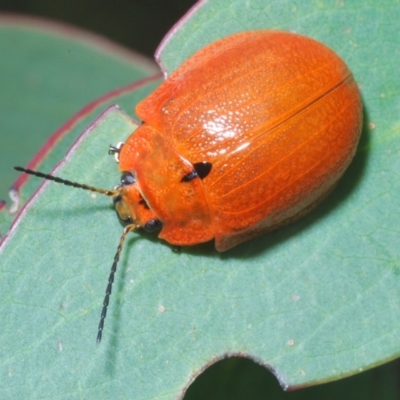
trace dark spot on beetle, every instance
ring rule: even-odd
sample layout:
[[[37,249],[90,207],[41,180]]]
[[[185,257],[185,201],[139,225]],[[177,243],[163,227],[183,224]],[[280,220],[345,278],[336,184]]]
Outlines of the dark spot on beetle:
[[[203,179],[208,176],[211,171],[212,167],[212,163],[203,161],[204,162],[195,163],[194,166],[195,170],[197,173],[200,179]]]
[[[194,179],[199,176],[195,170],[185,175],[184,176],[181,180],[181,182],[188,182]]]
[[[184,176],[181,180],[181,182],[189,182],[194,179],[198,177],[198,178],[203,179],[208,176],[212,168],[212,163],[211,163],[204,161],[203,162],[195,163],[193,164],[194,170]]]
[[[150,208],[147,203],[143,198],[142,196],[140,201],[139,199],[139,204],[146,208],[146,209],[150,209]]]

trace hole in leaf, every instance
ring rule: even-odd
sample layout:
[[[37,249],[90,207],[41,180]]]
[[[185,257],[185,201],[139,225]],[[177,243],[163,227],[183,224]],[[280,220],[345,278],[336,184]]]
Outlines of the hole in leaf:
[[[273,373],[250,359],[235,356],[221,360],[212,365],[199,375],[189,387],[182,400],[226,400],[314,400],[340,400],[344,398],[355,399],[397,399],[399,392],[399,380],[400,360],[396,360],[376,368],[335,381],[285,392],[281,387]]]
[[[240,399],[274,399],[274,396],[284,393],[275,376],[264,367],[247,358],[237,357],[231,357],[217,362],[201,373],[189,387],[185,393],[184,400],[195,400]]]

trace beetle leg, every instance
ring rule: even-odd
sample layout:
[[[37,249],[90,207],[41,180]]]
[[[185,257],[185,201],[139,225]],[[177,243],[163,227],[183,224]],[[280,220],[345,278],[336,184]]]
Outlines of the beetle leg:
[[[108,154],[110,155],[114,154],[115,159],[118,164],[119,162],[119,154],[124,144],[123,142],[120,142],[115,146],[110,145],[109,147]]]

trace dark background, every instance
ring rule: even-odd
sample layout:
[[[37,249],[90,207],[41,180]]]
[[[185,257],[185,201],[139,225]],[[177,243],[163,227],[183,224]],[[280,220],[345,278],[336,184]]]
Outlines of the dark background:
[[[0,0],[0,12],[16,13],[39,17],[70,24],[103,36],[152,58],[157,46],[168,31],[196,2],[195,0],[139,0],[123,1],[99,0],[95,1],[81,0],[58,1],[54,0]],[[398,399],[400,362],[396,361],[347,379],[294,392],[284,393],[273,375],[264,368],[246,359],[232,358],[220,362],[207,369],[205,373],[191,385],[184,400],[205,399],[209,400],[220,399],[238,400],[279,399],[306,400],[329,399],[370,399],[391,400]]]
[[[0,12],[6,12],[19,13],[46,18],[70,24],[104,36],[139,52],[151,57],[161,40],[168,31],[196,2],[195,0],[139,0],[123,1],[99,0],[95,1],[81,0],[69,0],[65,1],[49,0],[0,0]]]

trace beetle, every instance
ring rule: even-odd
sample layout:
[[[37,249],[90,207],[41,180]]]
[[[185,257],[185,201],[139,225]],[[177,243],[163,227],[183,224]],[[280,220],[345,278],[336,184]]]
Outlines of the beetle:
[[[119,217],[126,223],[111,270],[96,340],[100,342],[112,285],[123,243],[127,234],[134,230],[159,231],[159,237],[176,246],[186,246],[214,240],[217,251],[225,251],[245,241],[293,222],[310,211],[327,196],[347,168],[355,153],[362,126],[362,108],[359,90],[350,70],[339,56],[325,45],[310,38],[288,32],[260,30],[238,33],[212,43],[194,54],[151,94],[137,105],[136,112],[144,122],[124,143],[109,149],[117,158],[122,175],[121,184],[111,191],[67,181],[57,177],[18,167],[19,170],[69,185],[99,192],[112,197]]]

